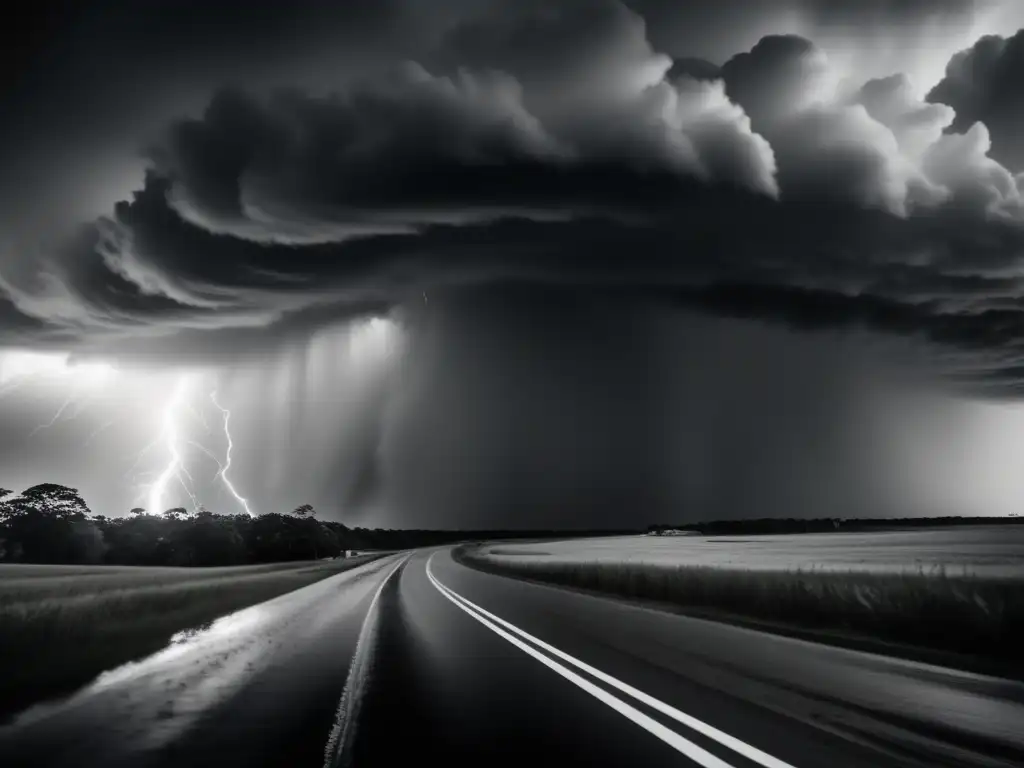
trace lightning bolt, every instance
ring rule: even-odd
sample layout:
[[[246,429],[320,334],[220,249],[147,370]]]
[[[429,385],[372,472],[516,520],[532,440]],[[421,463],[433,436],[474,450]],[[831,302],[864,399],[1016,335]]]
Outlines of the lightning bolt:
[[[63,402],[48,422],[37,425],[29,434],[30,438],[35,436],[39,432],[52,427],[61,421],[71,421],[76,419],[80,416],[84,409],[86,404],[92,400],[92,394],[83,397],[76,387],[68,397]],[[73,404],[75,408],[66,417],[65,414]]]
[[[137,454],[125,475],[133,484],[144,478],[151,481],[141,486],[141,499],[152,513],[159,514],[165,507],[171,484],[177,483],[191,502],[193,509],[199,509],[199,502],[194,490],[195,481],[186,464],[186,445],[196,449],[213,459],[219,469],[214,480],[219,479],[247,514],[254,516],[248,500],[239,493],[229,474],[232,464],[234,445],[230,428],[231,412],[220,404],[215,390],[210,393],[210,400],[222,415],[222,427],[227,443],[225,458],[222,462],[209,448],[187,437],[188,421],[197,423],[208,434],[212,433],[204,409],[189,402],[194,376],[184,373],[177,381],[161,412],[159,433]],[[70,380],[73,388],[50,418],[32,429],[31,437],[60,423],[78,418],[96,395],[97,388],[114,370],[105,364],[71,364],[63,358],[35,356],[0,357],[0,398],[7,397],[37,378]],[[137,472],[144,459],[161,445],[169,458],[161,471]],[[86,437],[84,446],[90,446],[98,436],[121,419],[114,419],[101,424]]]
[[[54,414],[52,418],[48,421],[36,426],[29,434],[29,437],[33,437],[39,432],[54,426],[75,399],[73,394],[66,399]]]
[[[230,411],[219,404],[216,397],[216,389],[210,393],[211,402],[221,413],[223,417],[223,428],[227,443],[227,448],[224,463],[221,467],[218,475],[229,491],[250,516],[254,516],[247,500],[238,493],[227,474],[232,462],[233,442],[230,431]]]
[[[0,354],[0,398],[7,397],[36,379],[71,382],[71,391],[50,418],[31,430],[30,438],[62,422],[77,419],[100,391],[99,387],[115,370],[108,365],[101,363],[76,363],[60,356]],[[138,453],[125,475],[135,482],[144,475],[136,472],[146,455],[162,444],[170,458],[162,471],[143,473],[147,478],[156,478],[143,488],[142,495],[147,500],[150,511],[157,513],[163,510],[171,482],[179,484],[195,509],[200,508],[194,489],[195,481],[184,461],[182,416],[187,415],[200,424],[206,432],[210,431],[203,413],[192,406],[187,400],[192,379],[192,375],[181,375],[162,411],[159,434]],[[87,436],[83,446],[89,446],[103,432],[121,419],[103,422]],[[217,462],[225,483],[248,511],[248,504],[235,490],[224,473],[228,467]],[[228,465],[230,461],[231,442],[229,434]],[[229,425],[225,415],[225,432]]]
[[[189,379],[183,376],[177,383],[170,398],[166,404],[162,415],[161,430],[158,440],[165,444],[171,459],[150,487],[148,498],[148,509],[155,514],[159,514],[163,509],[164,499],[169,483],[176,479],[190,499],[194,509],[198,508],[198,502],[190,486],[191,476],[184,466],[179,444],[180,438],[177,417],[188,389]]]
[[[0,380],[0,397],[4,397],[11,393],[16,391],[23,387],[31,377],[25,376],[20,377],[15,377],[9,380],[5,381]]]
[[[187,444],[196,449],[205,455],[217,465],[218,469],[215,479],[221,479],[230,492],[240,503],[250,515],[253,515],[247,504],[247,500],[241,498],[224,474],[228,466],[211,450],[203,444],[193,440],[189,440]],[[226,432],[229,440],[228,459],[230,463],[230,451],[231,447],[230,438],[230,434]]]
[[[75,420],[81,415],[86,405],[92,401],[95,395],[95,391],[82,392],[82,381],[73,381],[71,392],[48,421],[42,423],[33,428],[29,434],[30,438],[42,431],[54,427],[58,422]],[[0,385],[0,397],[5,396],[19,389],[33,379],[39,377],[38,373],[16,375],[12,380]],[[73,404],[74,409],[67,413]],[[64,371],[66,376],[68,371]]]

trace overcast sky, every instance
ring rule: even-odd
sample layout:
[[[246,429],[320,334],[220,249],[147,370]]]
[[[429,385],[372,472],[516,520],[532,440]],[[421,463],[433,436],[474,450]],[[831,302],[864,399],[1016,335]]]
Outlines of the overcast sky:
[[[678,0],[305,0],[275,4],[109,0],[105,2],[34,2],[3,26],[0,104],[0,486],[17,490],[45,479],[78,487],[97,512],[202,504],[218,511],[282,511],[309,501],[329,517],[368,526],[621,526],[725,517],[1011,513],[1024,503],[1015,457],[1024,441],[1024,174],[1023,3],[997,0]]]

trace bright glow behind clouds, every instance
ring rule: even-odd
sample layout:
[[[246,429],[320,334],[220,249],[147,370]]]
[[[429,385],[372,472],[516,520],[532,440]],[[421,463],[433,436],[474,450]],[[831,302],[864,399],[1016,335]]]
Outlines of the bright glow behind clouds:
[[[0,353],[0,388],[15,382],[38,378],[61,379],[88,386],[99,385],[110,379],[115,372],[114,367],[106,363],[93,361],[84,362],[74,361],[68,353],[41,353],[25,351],[9,351]]]
[[[0,351],[0,390],[7,404],[1,429],[12,452],[0,480],[0,486],[19,490],[38,482],[58,482],[78,487],[97,513],[120,515],[136,504],[158,512],[170,507],[205,505],[221,514],[243,511],[241,499],[251,500],[257,512],[284,511],[307,501],[321,507],[326,518],[347,514],[333,481],[351,470],[344,443],[355,439],[361,417],[389,374],[389,362],[406,342],[400,326],[391,320],[376,318],[322,332],[310,342],[304,359],[293,349],[276,362],[268,357],[250,369],[191,371],[120,369],[100,361],[75,362],[66,355]],[[1024,511],[1024,477],[1018,455],[1024,428],[1024,405],[972,402],[940,397],[928,403],[916,392],[886,415],[892,426],[887,456],[905,499],[916,505],[913,509],[878,511],[929,514],[1009,514]],[[219,403],[230,410],[233,447],[230,479],[238,495],[232,494],[221,477],[229,446],[222,428],[224,415],[209,399],[214,389]],[[278,369],[305,372],[272,388]]]
[[[925,94],[944,77],[946,66],[954,54],[971,46],[980,38],[987,35],[1009,36],[1024,25],[1024,4],[1018,0],[981,0],[969,18],[962,16],[946,18],[939,14],[909,29],[899,27],[875,28],[872,34],[865,34],[863,30],[842,27],[823,29],[798,18],[777,21],[779,31],[796,31],[814,40],[827,52],[831,63],[840,73],[858,85],[871,78],[888,76],[900,72],[906,74],[918,93]]]
[[[270,355],[251,368],[215,369],[167,369],[118,366],[100,360],[75,360],[69,355],[0,349],[0,433],[6,438],[0,448],[0,486],[18,491],[43,481],[77,486],[97,514],[120,515],[137,505],[154,514],[179,505],[191,510],[203,505],[219,513],[283,511],[303,503],[323,503],[318,480],[325,472],[335,476],[326,446],[346,439],[348,414],[361,412],[366,392],[375,388],[400,340],[400,328],[389,319],[374,318],[322,331],[306,347],[286,351],[280,359]],[[296,365],[305,373],[295,378]],[[277,371],[291,372],[283,380]]]
[[[351,355],[354,363],[358,366],[373,366],[386,360],[395,350],[399,334],[399,328],[391,319],[376,317],[353,325],[349,342]]]

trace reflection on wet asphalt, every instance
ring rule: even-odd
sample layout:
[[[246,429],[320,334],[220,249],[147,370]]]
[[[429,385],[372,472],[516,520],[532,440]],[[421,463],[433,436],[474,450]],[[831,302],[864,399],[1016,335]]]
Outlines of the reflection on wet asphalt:
[[[991,768],[1024,765],[1024,685],[633,606],[628,603],[482,573],[460,565],[443,549],[384,558],[178,636],[159,654],[109,672],[69,699],[32,710],[0,732],[0,765],[48,768],[309,767],[348,766],[519,764],[536,766],[699,765],[718,768],[895,768]],[[589,666],[573,681],[550,661]],[[506,637],[479,619],[483,611],[506,624]],[[355,682],[360,706],[346,706],[342,694]]]
[[[337,575],[175,636],[165,649],[145,659],[113,669],[70,698],[30,709],[0,731],[0,763],[37,766],[130,765],[180,765],[181,754],[189,754],[188,765],[281,765],[273,760],[310,750],[320,761],[332,711],[337,703],[368,600],[394,558],[389,558]]]

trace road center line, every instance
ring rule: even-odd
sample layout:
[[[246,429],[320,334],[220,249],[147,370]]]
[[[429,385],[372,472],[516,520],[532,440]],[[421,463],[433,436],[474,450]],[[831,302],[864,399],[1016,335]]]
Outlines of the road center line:
[[[381,593],[391,578],[412,555],[406,555],[390,570],[381,582],[374,594],[362,625],[334,721],[325,749],[324,768],[338,768],[347,764],[350,749],[366,681],[372,662],[373,651],[379,622],[378,604]]]
[[[498,635],[628,719],[646,730],[693,761],[706,768],[734,768],[730,764],[678,734],[626,702],[592,683],[558,662],[550,658],[503,629],[482,614],[482,609],[448,589],[434,577],[428,560],[426,571],[428,577],[441,594],[473,618]]]
[[[795,767],[746,743],[741,740],[671,706],[545,642],[477,605],[440,583],[433,575],[431,567],[432,555],[427,564],[427,574],[436,587],[493,622],[558,658],[681,724],[715,741],[766,768],[793,768]]]

